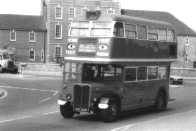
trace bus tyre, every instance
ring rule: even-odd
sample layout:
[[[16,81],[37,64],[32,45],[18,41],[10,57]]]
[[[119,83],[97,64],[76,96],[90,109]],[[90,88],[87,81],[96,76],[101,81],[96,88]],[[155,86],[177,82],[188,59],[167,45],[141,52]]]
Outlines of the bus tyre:
[[[60,105],[60,111],[61,115],[65,118],[72,118],[74,114],[73,107],[73,105],[72,107],[69,103],[68,105]]]
[[[118,104],[114,101],[111,101],[109,104],[109,105],[108,109],[106,109],[100,110],[100,114],[102,119],[103,119],[104,122],[112,122],[116,120],[119,114],[119,108]]]
[[[163,92],[159,92],[158,95],[156,99],[155,106],[155,110],[158,111],[162,111],[167,109],[167,99],[166,94],[162,91]]]

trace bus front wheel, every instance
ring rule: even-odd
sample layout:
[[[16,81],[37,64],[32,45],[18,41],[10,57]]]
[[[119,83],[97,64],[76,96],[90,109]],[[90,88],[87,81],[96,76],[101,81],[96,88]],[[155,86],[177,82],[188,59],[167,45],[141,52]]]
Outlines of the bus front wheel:
[[[100,114],[104,122],[111,122],[116,120],[119,114],[119,107],[117,103],[118,102],[112,101],[110,102],[109,103],[109,107],[106,109],[104,109],[100,110]]]
[[[68,104],[66,105],[60,105],[60,111],[61,115],[65,118],[72,118],[74,114],[73,107],[72,105]]]

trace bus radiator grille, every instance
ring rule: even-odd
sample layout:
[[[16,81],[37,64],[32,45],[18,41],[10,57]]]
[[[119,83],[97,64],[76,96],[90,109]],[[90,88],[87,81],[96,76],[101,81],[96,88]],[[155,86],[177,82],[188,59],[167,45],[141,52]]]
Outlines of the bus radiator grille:
[[[76,85],[74,88],[74,106],[75,110],[79,111],[83,110],[88,111],[89,106],[90,94],[90,87],[88,86],[84,86]]]

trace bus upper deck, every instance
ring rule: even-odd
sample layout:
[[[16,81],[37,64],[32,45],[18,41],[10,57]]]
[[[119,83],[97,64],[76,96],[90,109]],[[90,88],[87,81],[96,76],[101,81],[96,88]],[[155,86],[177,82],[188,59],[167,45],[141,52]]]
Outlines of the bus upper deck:
[[[106,17],[101,17],[96,20],[80,20],[71,22],[69,30],[69,34],[67,46],[65,60],[94,61],[99,61],[106,62],[121,61],[119,62],[128,61],[141,61],[145,60],[152,61],[174,61],[177,57],[177,44],[176,40],[175,31],[171,24],[164,22],[135,17],[125,16],[110,16]]]

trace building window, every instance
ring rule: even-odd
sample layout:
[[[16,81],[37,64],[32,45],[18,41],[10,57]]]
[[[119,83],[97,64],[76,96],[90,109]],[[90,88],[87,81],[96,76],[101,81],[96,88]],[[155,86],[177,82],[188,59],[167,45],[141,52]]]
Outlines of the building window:
[[[62,25],[60,24],[56,24],[55,27],[55,38],[58,39],[62,39]]]
[[[29,32],[29,42],[35,42],[36,41],[35,38],[35,33],[36,32],[33,31]]]
[[[42,49],[41,52],[41,61],[44,61],[44,55],[45,57],[44,53],[44,49]]]
[[[57,46],[55,52],[55,57],[58,58],[56,57],[61,57],[61,47]]]
[[[11,30],[10,33],[10,41],[16,41],[16,31],[15,30]]]
[[[70,7],[68,11],[68,18],[74,18],[75,16],[75,8],[74,7]]]
[[[63,11],[62,7],[58,6],[55,8],[55,18],[58,19],[62,19],[63,14],[62,16],[63,13]]]
[[[31,61],[35,61],[35,49],[34,48],[30,48],[29,53],[29,58]]]
[[[107,11],[107,14],[111,15],[115,14],[115,10],[111,8],[110,7]]]

